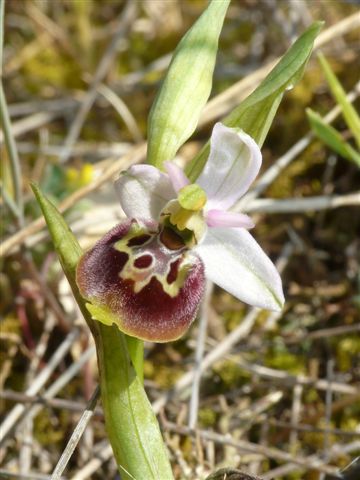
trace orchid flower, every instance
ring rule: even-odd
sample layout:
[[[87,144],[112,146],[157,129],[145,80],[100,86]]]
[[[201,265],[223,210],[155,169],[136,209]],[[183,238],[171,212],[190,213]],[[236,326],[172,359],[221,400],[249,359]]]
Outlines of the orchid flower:
[[[254,224],[247,215],[228,211],[246,192],[258,173],[262,159],[260,149],[254,140],[244,132],[217,123],[212,132],[209,158],[196,183],[191,184],[182,169],[172,162],[165,163],[166,173],[150,165],[136,165],[121,174],[115,185],[122,207],[128,218],[115,227],[81,258],[77,270],[77,282],[81,293],[90,302],[89,309],[96,319],[109,324],[115,323],[126,334],[145,340],[163,342],[177,339],[187,330],[194,319],[204,291],[205,277],[248,304],[271,310],[280,310],[284,302],[281,279],[274,265],[248,231]],[[105,310],[106,316],[100,315]]]

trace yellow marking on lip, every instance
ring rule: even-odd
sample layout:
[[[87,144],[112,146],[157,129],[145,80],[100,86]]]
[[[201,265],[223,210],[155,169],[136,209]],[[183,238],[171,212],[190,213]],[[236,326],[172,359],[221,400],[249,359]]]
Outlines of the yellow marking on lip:
[[[141,249],[143,245],[130,247],[128,245],[129,240],[142,234],[148,234],[147,230],[137,224],[133,224],[127,234],[113,245],[115,249],[128,255],[128,259],[118,276],[124,280],[131,280],[135,283],[133,289],[135,294],[139,293],[145,287],[150,283],[152,278],[156,278],[162,286],[165,293],[166,293],[173,298],[177,296],[185,281],[187,273],[191,265],[191,261],[183,257],[179,267],[176,280],[170,284],[167,282],[167,277],[170,272],[171,264],[173,262],[169,262],[169,266],[164,274],[155,273],[149,274],[144,278],[140,278],[142,272],[145,276],[153,268],[151,264],[147,269],[138,269],[134,270],[133,263],[136,257],[134,253],[134,249]]]

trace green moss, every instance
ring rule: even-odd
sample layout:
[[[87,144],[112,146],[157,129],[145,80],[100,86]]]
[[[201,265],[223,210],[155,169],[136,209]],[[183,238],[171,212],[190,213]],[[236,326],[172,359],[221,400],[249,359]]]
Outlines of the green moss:
[[[47,447],[52,446],[65,440],[67,430],[73,426],[69,426],[70,418],[69,412],[63,410],[59,410],[56,419],[56,425],[54,425],[54,417],[50,411],[44,409],[35,417],[34,428],[34,435],[40,444]]]
[[[83,82],[81,78],[81,71],[79,65],[71,59],[63,55],[55,48],[51,46],[47,47],[44,46],[36,56],[31,58],[23,66],[24,74],[28,82],[28,86],[34,93],[40,91],[43,86],[49,86],[60,88],[78,88],[83,86]]]
[[[4,336],[5,333],[20,334],[21,332],[19,320],[16,316],[11,315],[7,315],[6,317],[2,319],[1,324],[1,332]]]
[[[159,365],[155,366],[155,361],[144,360],[144,377],[148,379],[156,382],[161,388],[165,389],[169,389],[175,384],[177,379],[183,374],[183,371],[179,369],[175,369],[173,366]]]
[[[244,311],[242,310],[236,311],[230,310],[228,310],[224,312],[223,317],[227,331],[231,331],[241,324],[241,320],[242,322],[244,315]],[[231,305],[228,306],[231,307]]]
[[[248,382],[251,376],[241,368],[242,367],[235,364],[235,363],[229,360],[216,365],[213,370],[220,378],[223,383],[225,388],[233,388],[242,384]]]
[[[350,370],[357,358],[358,359],[360,355],[360,336],[346,336],[337,342],[336,347],[336,355],[339,369],[342,371],[346,371]]]
[[[198,418],[199,422],[203,428],[213,427],[215,425],[217,418],[217,416],[214,410],[210,408],[201,408],[198,414]]]
[[[294,374],[298,374],[303,372],[304,368],[304,360],[300,358],[299,360],[299,355],[293,354],[289,352],[283,351],[285,352],[278,352],[274,354],[273,352],[269,352],[266,357],[266,362],[265,360],[266,365],[272,368],[284,370],[290,373]]]
[[[305,359],[298,351],[295,353],[291,352],[286,345],[281,337],[275,337],[274,342],[270,349],[267,352],[265,358],[265,365],[269,367],[277,369],[284,370],[292,374],[296,374],[305,373]]]
[[[318,391],[314,388],[310,388],[304,391],[304,404],[308,405],[310,404],[314,404],[320,401],[321,401],[321,399]]]

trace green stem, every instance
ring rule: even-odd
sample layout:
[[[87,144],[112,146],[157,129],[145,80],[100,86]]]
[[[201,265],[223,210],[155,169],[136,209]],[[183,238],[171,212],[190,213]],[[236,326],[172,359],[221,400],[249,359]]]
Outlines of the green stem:
[[[126,342],[127,344],[127,348],[136,372],[139,379],[143,384],[144,376],[143,368],[144,356],[144,343],[143,341],[131,336],[125,335]]]
[[[162,441],[158,423],[147,398],[141,382],[131,363],[127,347],[128,337],[121,333],[116,326],[109,327],[98,322],[97,327],[98,334],[94,336],[96,341],[100,378],[101,394],[107,432],[121,476],[125,479],[168,480],[173,479],[172,473],[165,447]]]

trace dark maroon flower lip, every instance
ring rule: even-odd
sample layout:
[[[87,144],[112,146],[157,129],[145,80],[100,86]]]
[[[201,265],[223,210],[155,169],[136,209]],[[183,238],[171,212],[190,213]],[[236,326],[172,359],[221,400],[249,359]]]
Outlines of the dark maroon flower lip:
[[[91,304],[104,310],[124,333],[149,341],[163,342],[177,339],[187,330],[195,317],[204,291],[205,280],[203,263],[197,255],[186,247],[179,236],[167,227],[160,229],[155,222],[127,219],[115,227],[96,243],[94,247],[83,255],[77,267],[77,283],[81,293]]]

